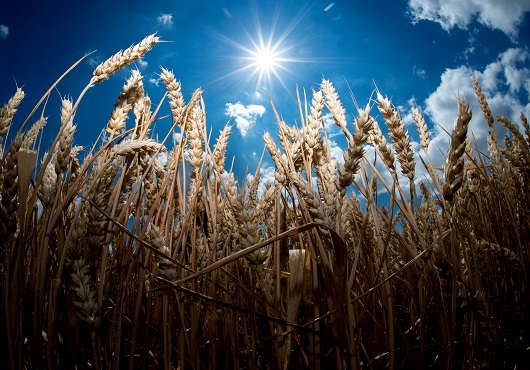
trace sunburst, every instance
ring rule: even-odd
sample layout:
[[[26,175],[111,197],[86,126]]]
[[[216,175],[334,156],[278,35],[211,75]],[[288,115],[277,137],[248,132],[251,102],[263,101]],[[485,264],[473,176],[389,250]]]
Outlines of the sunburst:
[[[239,67],[213,81],[216,82],[237,75],[244,76],[244,84],[255,83],[255,92],[263,88],[270,90],[278,83],[282,85],[289,92],[284,79],[286,73],[294,73],[289,67],[293,63],[302,63],[311,61],[294,56],[305,41],[295,39],[292,34],[293,31],[306,14],[307,9],[303,9],[280,33],[278,29],[278,14],[270,20],[271,26],[266,33],[262,28],[260,18],[256,8],[251,8],[255,32],[252,36],[243,26],[242,29],[247,38],[247,42],[243,44],[214,31],[216,37],[237,49],[240,54],[230,57]]]

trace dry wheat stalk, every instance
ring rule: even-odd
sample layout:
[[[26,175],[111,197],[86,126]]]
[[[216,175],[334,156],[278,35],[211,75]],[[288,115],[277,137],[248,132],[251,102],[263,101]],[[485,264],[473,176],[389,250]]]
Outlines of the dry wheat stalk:
[[[336,172],[337,160],[331,160],[327,161],[320,166],[319,165],[317,173],[319,176],[322,189],[321,197],[323,198],[327,213],[331,215],[335,214],[336,204],[339,193],[337,186],[337,170]]]
[[[41,185],[38,189],[38,196],[42,203],[43,207],[50,207],[53,205],[56,194],[57,186],[57,175],[55,171],[55,167],[51,161],[43,171],[45,171],[43,181]],[[44,163],[44,159],[48,155],[45,152],[42,163]],[[54,158],[51,159],[54,161]]]
[[[202,90],[199,88],[194,91],[190,100],[186,108],[186,112],[185,117],[182,121],[185,127],[181,127],[181,131],[188,130],[190,129],[190,122],[192,115],[193,110],[199,103],[202,99]]]
[[[227,125],[220,132],[219,136],[216,141],[212,155],[216,170],[219,174],[223,173],[226,156],[226,151],[228,143],[229,138],[231,133],[231,126]]]
[[[351,135],[347,128],[346,117],[346,113],[343,107],[339,97],[333,85],[329,80],[323,79],[321,85],[320,83],[320,88],[324,95],[326,100],[326,105],[328,109],[331,113],[337,126],[341,127],[346,136],[351,140]]]
[[[507,151],[503,148],[502,151],[505,155],[509,152],[513,153],[515,161],[513,162],[517,163],[517,167],[530,168],[530,145],[514,124],[507,118],[503,116],[497,116],[497,120],[513,135],[514,140],[513,144],[509,139],[507,142],[510,142],[512,146],[513,151]]]
[[[420,145],[425,152],[428,152],[428,147],[430,143],[430,136],[428,128],[424,118],[417,107],[412,107],[412,114],[415,122],[417,126],[420,137]]]
[[[111,75],[134,61],[143,57],[153,46],[159,42],[159,38],[152,34],[143,39],[138,45],[134,45],[123,51],[117,53],[96,67],[89,85],[95,85],[107,79]]]
[[[13,117],[17,110],[18,105],[20,104],[25,95],[24,91],[18,87],[16,92],[0,110],[0,145],[3,137],[8,133]]]
[[[236,240],[239,235],[237,231],[237,222],[232,203],[232,200],[237,197],[237,186],[233,172],[229,172],[226,183],[224,188],[225,192],[222,208],[224,211],[223,218],[227,221],[223,226],[222,234],[227,235],[232,235]]]
[[[443,195],[444,199],[451,202],[457,190],[461,187],[464,173],[463,172],[464,167],[463,154],[465,150],[468,127],[472,114],[469,110],[469,103],[464,99],[458,99],[458,106],[459,110],[452,134],[451,143],[444,168],[444,176]]]
[[[475,91],[476,94],[479,102],[487,123],[489,127],[493,129],[494,127],[494,120],[491,111],[487,102],[477,79],[476,76],[473,76],[473,83]]]
[[[301,132],[297,129],[289,126],[282,121],[278,121],[279,130],[278,135],[281,145],[285,153],[289,153],[289,155],[293,162],[296,168],[302,168],[303,162],[302,146],[304,142],[304,139]]]
[[[524,128],[527,142],[530,144],[530,125],[529,127],[528,121],[525,115],[521,112],[520,115],[521,120]]]
[[[93,179],[88,196],[94,205],[85,202],[85,214],[87,222],[87,235],[86,240],[91,248],[98,248],[105,239],[107,219],[98,209],[105,210],[107,207],[107,201],[110,195],[112,183],[117,173],[118,169],[117,163],[108,164],[102,157],[98,157],[93,172]]]
[[[237,247],[238,250],[244,249],[259,243],[261,240],[257,221],[254,212],[250,211],[248,206],[242,196],[238,195],[234,199],[230,199],[237,222],[237,229],[239,237],[238,241],[239,243]],[[256,269],[266,263],[269,257],[269,253],[268,248],[261,248],[245,256],[251,268]]]
[[[355,120],[355,125],[356,129],[352,138],[348,143],[348,147],[344,152],[344,164],[339,167],[339,181],[338,181],[340,192],[344,195],[346,187],[348,187],[353,181],[355,175],[359,170],[361,161],[365,155],[364,145],[367,141],[371,130],[373,120],[370,116],[370,107],[368,103],[364,109],[358,108],[358,116]]]
[[[151,224],[149,228],[147,233],[147,237],[151,244],[162,253],[167,256],[171,258],[171,250],[167,247],[164,234],[158,226]],[[166,259],[159,256],[156,257],[159,272],[163,277],[171,281],[177,280],[178,278],[177,270],[173,264]]]
[[[381,130],[377,121],[373,120],[372,123],[372,130],[371,130],[368,138],[367,143],[378,149],[381,157],[385,165],[389,170],[392,175],[395,175],[395,159],[391,148]]]
[[[295,186],[300,195],[300,197],[304,202],[309,213],[313,221],[322,223],[327,226],[331,228],[332,223],[330,218],[324,209],[323,205],[321,201],[317,196],[313,188],[310,183],[303,178],[300,173],[293,173],[289,175],[292,182]],[[320,229],[323,235],[330,236],[329,230],[325,229]]]
[[[466,173],[469,180],[469,189],[472,193],[477,194],[480,190],[481,179],[480,178],[480,174],[478,170],[474,168],[469,167],[475,166],[473,152],[471,145],[469,140],[466,140],[466,146],[465,148],[466,158],[465,162],[466,166]]]
[[[324,99],[321,91],[314,91],[313,94],[312,104],[310,108],[310,114],[307,118],[307,124],[304,128],[304,148],[307,153],[307,160],[309,163],[313,162],[318,163],[319,159],[322,155],[323,148],[321,130],[323,126],[322,116],[322,112],[324,104]]]
[[[189,147],[188,149],[189,163],[194,167],[195,171],[193,172],[198,172],[203,160],[204,155],[203,148],[202,134],[204,129],[204,112],[199,105],[195,105],[192,110],[190,116],[189,124],[186,131],[188,139]]]
[[[288,180],[286,173],[287,164],[287,156],[281,153],[272,139],[272,138],[268,132],[266,132],[263,137],[266,147],[275,163],[275,185],[278,189],[282,186],[287,186]]]
[[[83,258],[76,260],[71,263],[71,267],[72,271],[71,276],[73,284],[73,289],[76,293],[76,297],[74,303],[78,310],[77,312],[80,319],[85,321],[94,329],[100,326],[101,320],[99,313],[99,307],[97,303],[96,294],[95,290],[91,286],[89,274],[89,266],[85,262]]]
[[[384,97],[378,92],[377,96],[379,104],[379,111],[383,114],[385,122],[389,128],[388,134],[392,139],[395,152],[399,163],[400,163],[403,176],[407,177],[412,181],[415,175],[415,164],[410,139],[398,112],[392,105],[389,99]]]
[[[151,139],[137,140],[130,139],[125,141],[124,141],[119,144],[114,146],[111,152],[111,158],[115,156],[124,156],[141,153],[165,152],[166,148],[162,145]]]
[[[151,119],[151,98],[147,95],[141,95],[134,103],[133,111],[135,119],[135,133],[139,139],[144,139],[147,135],[149,131],[149,127],[152,122]]]
[[[126,82],[121,93],[118,97],[113,110],[111,114],[106,131],[112,136],[116,135],[125,128],[125,123],[128,118],[128,113],[132,108],[131,103],[135,102],[140,97],[144,95],[144,90],[142,81],[143,77],[137,69],[131,71],[131,77]]]
[[[143,176],[144,192],[146,200],[146,209],[148,212],[151,210],[154,200],[154,198],[157,193],[157,187],[154,181],[153,174],[153,166],[151,166],[150,156],[146,153],[141,153],[139,156],[140,162],[140,166],[144,175]]]
[[[10,144],[1,175],[2,181],[0,182],[2,185],[0,189],[1,198],[0,205],[0,235],[9,235],[15,233],[17,226],[16,219],[16,215],[18,208],[18,200],[16,199],[18,190],[18,156],[22,143],[21,136],[17,135]]]
[[[180,82],[177,82],[172,71],[162,68],[162,72],[160,76],[168,92],[169,104],[172,112],[173,122],[178,123],[182,118],[184,114],[185,110],[185,104],[181,90]]]
[[[503,194],[506,188],[508,179],[506,167],[500,151],[500,146],[497,140],[497,136],[492,132],[495,130],[492,130],[487,137],[487,145],[488,151],[490,155],[490,159],[492,166],[492,175],[494,182],[498,188],[501,194]]]
[[[248,184],[247,193],[247,205],[252,209],[254,209],[258,203],[258,188],[261,177],[260,173],[259,168],[258,168],[250,183]]]
[[[30,149],[36,140],[39,133],[46,124],[47,122],[47,117],[42,117],[37,120],[25,134],[23,140],[22,147],[25,148]]]
[[[62,99],[61,118],[61,125],[64,129],[62,133],[55,151],[54,150],[55,162],[55,170],[58,175],[65,171],[67,169],[70,158],[70,153],[72,148],[72,144],[73,137],[76,127],[73,123],[73,110],[72,101],[68,99]]]

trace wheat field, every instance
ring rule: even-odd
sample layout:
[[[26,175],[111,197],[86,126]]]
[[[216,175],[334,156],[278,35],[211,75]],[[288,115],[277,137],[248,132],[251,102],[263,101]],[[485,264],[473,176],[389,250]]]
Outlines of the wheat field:
[[[482,112],[471,112],[468,101],[455,98],[458,112],[443,167],[434,167],[429,159],[430,133],[420,111],[413,109],[421,144],[418,163],[401,116],[391,101],[380,93],[365,107],[355,107],[355,122],[347,122],[346,111],[331,82],[324,79],[313,93],[306,113],[299,98],[300,128],[283,121],[270,100],[277,119],[277,136],[263,135],[264,147],[275,165],[274,181],[259,192],[260,171],[240,182],[225,161],[232,126],[226,125],[216,136],[207,128],[202,91],[198,88],[187,102],[172,71],[162,68],[160,74],[167,91],[162,103],[170,105],[172,126],[165,137],[155,141],[150,127],[158,118],[158,104],[151,103],[138,70],[131,70],[108,121],[100,124],[106,135],[89,149],[74,146],[76,111],[85,93],[143,56],[160,40],[153,34],[98,66],[77,100],[62,99],[60,128],[50,148],[40,148],[40,139],[46,126],[42,105],[59,80],[44,95],[28,118],[15,115],[26,94],[19,87],[0,111],[0,297],[0,369],[342,369],[477,369],[522,368],[530,347],[530,296],[528,290],[530,221],[530,129],[525,115],[516,124],[504,117],[493,117],[477,79],[473,81]],[[348,144],[342,164],[332,159],[322,118],[329,111]],[[487,152],[481,151],[468,129],[472,115],[483,115],[483,125],[488,125]],[[415,172],[420,164],[430,178],[419,182]],[[510,135],[499,138],[494,127],[502,125]],[[10,129],[15,119],[23,123],[17,133]],[[172,137],[176,129],[183,133],[177,142]],[[384,205],[377,197],[386,194]]]

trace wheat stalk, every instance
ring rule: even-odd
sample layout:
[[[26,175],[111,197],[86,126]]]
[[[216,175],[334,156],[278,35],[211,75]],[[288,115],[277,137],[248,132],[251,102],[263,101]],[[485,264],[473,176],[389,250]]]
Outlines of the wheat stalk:
[[[379,104],[379,111],[383,114],[385,122],[389,129],[388,133],[392,140],[397,159],[401,166],[401,171],[403,176],[407,177],[412,181],[415,175],[415,164],[410,139],[398,112],[392,105],[389,99],[384,97],[378,92],[377,97]]]
[[[16,112],[18,107],[25,95],[24,91],[18,87],[16,92],[0,110],[0,143],[1,145],[2,138],[8,133],[13,117]]]
[[[180,82],[177,82],[172,72],[162,67],[162,72],[160,76],[168,92],[169,104],[172,112],[173,122],[178,123],[183,117],[185,110],[185,103],[182,95]]]
[[[58,175],[66,170],[68,166],[70,154],[72,147],[72,141],[76,126],[73,123],[73,110],[72,101],[68,99],[62,99],[61,116],[61,125],[64,126],[58,145],[54,153],[55,159],[55,170]]]
[[[146,37],[138,44],[134,45],[123,51],[117,53],[96,67],[89,85],[93,85],[98,84],[109,78],[109,76],[133,62],[143,57],[153,46],[159,42],[159,38],[153,34]]]
[[[418,132],[420,136],[420,147],[427,153],[430,142],[430,138],[429,131],[427,125],[423,116],[420,112],[418,108],[414,107],[413,106],[412,111],[413,118],[417,126]]]
[[[451,143],[444,168],[444,175],[443,196],[445,200],[450,202],[462,184],[464,164],[463,159],[463,155],[466,145],[466,139],[469,122],[471,119],[472,115],[469,109],[469,103],[464,99],[458,99],[458,114],[451,137]]]

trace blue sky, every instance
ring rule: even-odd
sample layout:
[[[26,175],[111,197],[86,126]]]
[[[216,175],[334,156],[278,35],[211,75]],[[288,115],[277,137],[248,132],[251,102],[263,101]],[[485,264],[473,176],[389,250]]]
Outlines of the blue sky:
[[[229,145],[227,164],[235,157],[234,170],[241,177],[248,167],[253,172],[264,147],[262,137],[265,131],[276,133],[276,124],[267,96],[268,90],[281,116],[290,126],[300,122],[296,98],[296,87],[311,100],[311,88],[317,88],[323,77],[332,81],[342,99],[351,125],[356,112],[350,89],[359,105],[365,106],[376,87],[398,106],[414,141],[418,141],[415,126],[411,123],[410,108],[416,106],[423,112],[432,131],[431,159],[443,163],[438,148],[445,149],[449,141],[444,129],[451,130],[456,114],[456,96],[469,97],[475,113],[471,127],[476,137],[483,139],[487,131],[474,96],[471,77],[476,75],[481,83],[494,114],[505,115],[517,122],[521,110],[530,117],[530,0],[499,0],[319,1],[286,0],[280,1],[98,1],[86,2],[28,1],[5,1],[0,4],[0,104],[4,104],[20,85],[27,94],[15,118],[14,129],[19,125],[51,84],[74,62],[87,53],[96,50],[60,83],[48,102],[44,115],[49,117],[42,144],[47,150],[59,126],[60,96],[71,96],[75,99],[90,79],[94,68],[113,54],[137,42],[154,32],[165,42],[157,45],[139,62],[89,91],[83,100],[76,116],[77,130],[74,140],[77,145],[89,146],[105,127],[117,96],[132,68],[138,68],[144,77],[145,88],[155,104],[163,96],[164,88],[158,76],[161,66],[172,71],[181,82],[186,101],[197,87],[203,88],[207,114],[207,124],[215,137],[228,121],[234,126]],[[253,56],[260,53],[260,38],[275,51],[269,79],[260,70]],[[340,162],[343,141],[330,126],[334,154]],[[157,122],[157,131],[164,135],[172,123],[168,119]],[[271,176],[271,162],[267,155],[263,167],[264,177]],[[372,112],[382,127],[382,121],[375,107]],[[166,101],[161,114],[169,114],[169,107]]]

